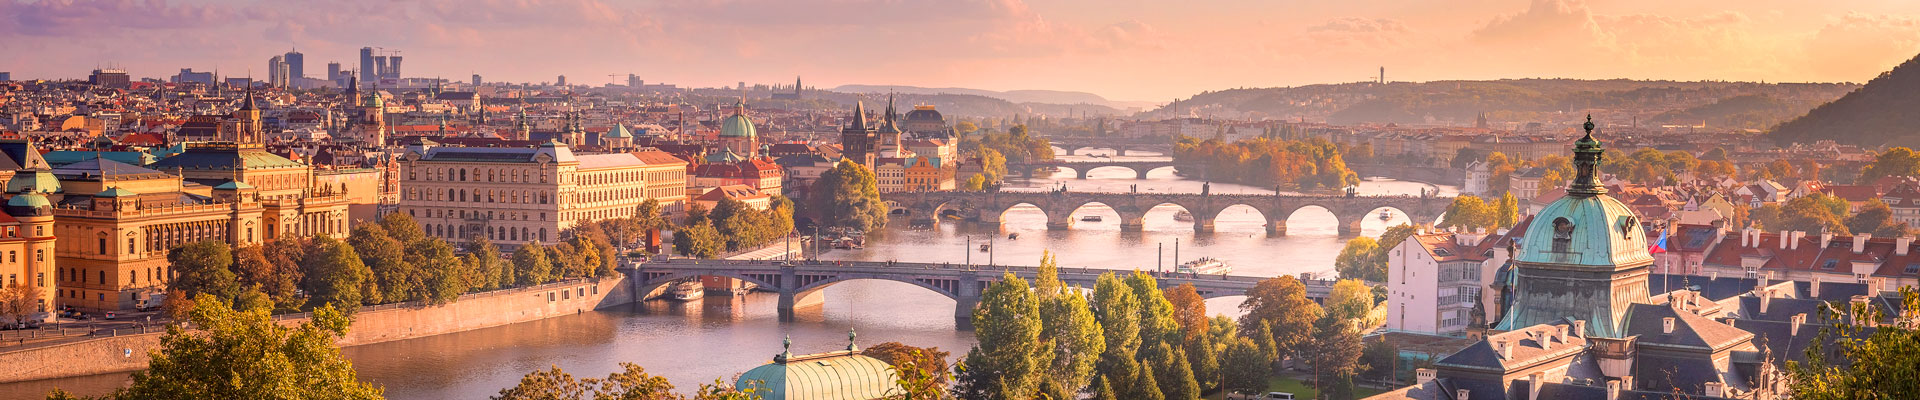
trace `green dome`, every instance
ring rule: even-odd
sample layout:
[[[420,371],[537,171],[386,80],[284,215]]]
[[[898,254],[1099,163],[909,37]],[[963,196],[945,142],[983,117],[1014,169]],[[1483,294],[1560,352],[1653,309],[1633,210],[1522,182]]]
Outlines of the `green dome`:
[[[1640,221],[1629,207],[1611,196],[1599,195],[1590,197],[1566,196],[1548,205],[1534,217],[1523,238],[1524,242],[1515,260],[1521,262],[1581,266],[1637,266],[1651,263],[1653,259],[1648,250],[1648,243]]]
[[[11,208],[20,207],[31,207],[35,208],[42,207],[51,207],[52,203],[44,196],[39,194],[20,194],[13,197],[7,201],[7,207]]]
[[[753,123],[749,117],[742,114],[733,114],[722,121],[720,137],[751,138],[757,135],[756,129]]]
[[[29,192],[40,193],[56,193],[62,190],[59,180],[50,171],[19,171],[9,181],[6,188],[6,192],[16,194]]]
[[[759,389],[756,393],[766,400],[832,399],[875,399],[884,398],[899,388],[889,364],[875,358],[848,351],[801,356],[760,366],[740,375],[735,386],[741,388],[754,387]]]
[[[104,198],[112,198],[132,196],[137,194],[137,193],[118,187],[114,187],[96,194],[95,197]]]

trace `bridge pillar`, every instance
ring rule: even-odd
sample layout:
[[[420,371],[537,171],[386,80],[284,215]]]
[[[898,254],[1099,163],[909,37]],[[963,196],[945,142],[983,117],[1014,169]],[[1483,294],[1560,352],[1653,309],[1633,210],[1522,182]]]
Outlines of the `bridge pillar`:
[[[1267,229],[1270,236],[1287,236],[1287,220],[1283,219],[1270,221],[1267,226]]]
[[[1194,229],[1195,233],[1211,233],[1215,231],[1215,216],[1209,215],[1206,216],[1198,215],[1202,213],[1194,213],[1190,212],[1190,214],[1195,214]]]
[[[963,271],[959,277],[955,295],[956,307],[954,312],[955,324],[957,330],[970,331],[974,328],[971,322],[972,313],[977,306],[981,297],[979,280],[976,271]]]
[[[1076,175],[1077,179],[1083,180],[1088,178],[1088,172],[1094,168],[1084,167],[1082,168],[1076,168]]]
[[[1114,156],[1126,156],[1128,151],[1127,147],[1123,146],[1117,146],[1114,148],[1115,152]]]
[[[1144,169],[1140,168],[1136,168],[1137,179],[1144,180],[1148,179],[1148,174],[1153,168],[1146,168]]]
[[[1048,212],[1047,215],[1048,220],[1046,225],[1049,230],[1065,230],[1069,229],[1072,223],[1072,215],[1071,210],[1059,212]]]
[[[1001,222],[1001,218],[1005,211],[1004,209],[999,209],[991,207],[979,209],[977,212],[976,220],[983,224],[999,225]]]
[[[1341,220],[1337,222],[1338,232],[1339,235],[1344,236],[1355,235],[1361,232],[1362,224],[1366,219],[1363,217],[1359,217]]]

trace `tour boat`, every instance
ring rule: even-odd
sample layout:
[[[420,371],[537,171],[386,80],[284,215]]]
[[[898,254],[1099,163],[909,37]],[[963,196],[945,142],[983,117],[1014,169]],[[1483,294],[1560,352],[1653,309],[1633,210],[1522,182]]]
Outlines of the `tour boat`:
[[[1102,216],[1094,215],[1089,215],[1081,217],[1081,221],[1090,222],[1099,222],[1103,220]]]
[[[1181,222],[1193,222],[1193,215],[1187,211],[1182,210],[1175,213],[1174,220]]]
[[[672,299],[680,301],[691,301],[700,299],[704,297],[705,291],[702,282],[696,280],[694,281],[684,282],[675,284],[670,293]]]
[[[1391,210],[1382,210],[1378,217],[1382,221],[1387,221],[1392,219],[1393,215]]]
[[[987,244],[981,244],[978,249],[979,251],[983,252],[987,252],[991,250],[991,245]]]
[[[1211,275],[1223,275],[1231,272],[1232,267],[1221,261],[1210,257],[1203,257],[1198,259],[1184,263],[1177,267],[1177,272],[1181,273]]]
[[[1011,240],[1016,239],[1018,238],[1019,234],[1017,233],[1009,233],[1007,239]]]
[[[852,237],[842,237],[835,241],[833,247],[840,249],[860,249],[864,248],[863,239]]]

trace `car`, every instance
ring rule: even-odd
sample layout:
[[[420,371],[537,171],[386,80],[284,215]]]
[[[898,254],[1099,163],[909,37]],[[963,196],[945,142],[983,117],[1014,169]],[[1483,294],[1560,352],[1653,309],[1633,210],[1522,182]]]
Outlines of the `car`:
[[[1296,398],[1292,393],[1282,392],[1269,392],[1262,394],[1243,392],[1232,392],[1227,397],[1228,400],[1292,400]]]

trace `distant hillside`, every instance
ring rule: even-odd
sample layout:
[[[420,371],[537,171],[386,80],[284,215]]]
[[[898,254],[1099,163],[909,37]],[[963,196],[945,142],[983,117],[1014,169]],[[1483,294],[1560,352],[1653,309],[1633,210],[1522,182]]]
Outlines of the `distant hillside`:
[[[1034,103],[1064,105],[1089,104],[1117,108],[1125,108],[1129,106],[1137,106],[1136,102],[1115,102],[1093,93],[1070,91],[1040,90],[1024,90],[1002,91],[962,88],[931,88],[895,85],[843,85],[830,90],[845,93],[889,93],[912,94],[960,94],[982,96],[1000,99],[1015,103]]]
[[[1813,109],[1804,115],[1776,126],[1769,135],[1779,143],[1811,142],[1826,139],[1834,140],[1840,143],[1872,146],[1893,145],[1920,146],[1920,114],[1914,111],[1920,109],[1920,55],[1876,77],[1864,86],[1833,101]]]
[[[1496,121],[1537,121],[1548,115],[1590,109],[1613,109],[1634,113],[1649,123],[1699,124],[1758,129],[1786,120],[1859,86],[1852,84],[1777,84],[1742,82],[1700,82],[1617,80],[1520,79],[1516,80],[1411,82],[1329,84],[1282,88],[1251,88],[1204,92],[1139,115],[1145,118],[1200,116],[1243,119],[1300,119],[1341,124],[1385,123],[1469,125],[1483,112]]]

